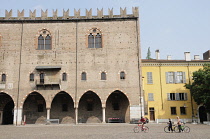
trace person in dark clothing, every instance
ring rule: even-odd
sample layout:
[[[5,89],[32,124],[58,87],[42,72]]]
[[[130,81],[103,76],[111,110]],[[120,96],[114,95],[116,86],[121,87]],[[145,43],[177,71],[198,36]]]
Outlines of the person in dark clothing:
[[[170,131],[173,132],[172,126],[172,122],[170,118],[169,117],[168,127],[169,133]]]

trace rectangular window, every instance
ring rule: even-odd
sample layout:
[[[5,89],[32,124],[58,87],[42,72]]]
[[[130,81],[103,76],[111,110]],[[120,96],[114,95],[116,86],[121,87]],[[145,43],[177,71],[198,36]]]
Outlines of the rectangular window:
[[[169,100],[176,100],[175,97],[175,93],[169,93]]]
[[[176,75],[176,83],[183,83],[183,72],[177,72]]]
[[[171,107],[171,115],[176,115],[176,107]]]
[[[179,100],[185,100],[184,93],[178,93],[179,95]]]
[[[186,83],[185,72],[166,72],[166,83]]]
[[[180,107],[180,114],[182,115],[186,115],[186,107]]]
[[[174,72],[166,72],[166,83],[174,83]]]
[[[153,84],[152,73],[153,72],[147,72],[147,84]]]
[[[153,93],[148,93],[148,101],[154,101]]]

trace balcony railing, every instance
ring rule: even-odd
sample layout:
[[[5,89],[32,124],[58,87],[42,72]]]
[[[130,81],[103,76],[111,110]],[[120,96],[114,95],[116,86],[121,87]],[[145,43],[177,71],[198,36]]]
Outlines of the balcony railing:
[[[61,80],[59,79],[37,79],[35,82],[36,85],[60,85],[61,84]]]
[[[60,90],[61,86],[61,80],[56,78],[51,78],[44,76],[47,78],[45,79],[39,79],[35,80],[36,89],[39,90],[50,90],[48,89],[53,90]]]

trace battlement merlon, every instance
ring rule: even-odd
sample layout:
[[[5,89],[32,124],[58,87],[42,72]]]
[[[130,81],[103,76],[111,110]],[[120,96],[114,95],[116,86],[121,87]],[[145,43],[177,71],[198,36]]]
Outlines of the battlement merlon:
[[[132,7],[132,14],[127,14],[127,9],[125,8],[120,8],[120,15],[113,15],[113,7],[112,9],[108,9],[108,15],[104,15],[103,12],[103,7],[100,11],[100,9],[97,9],[97,15],[93,15],[92,13],[92,9],[88,10],[86,8],[86,14],[85,16],[81,16],[80,13],[80,8],[79,10],[75,10],[74,8],[74,16],[69,16],[69,8],[67,11],[63,10],[63,16],[58,16],[58,11],[57,9],[52,11],[52,17],[49,17],[48,14],[48,10],[43,11],[42,9],[41,12],[41,17],[37,17],[36,14],[36,10],[32,11],[30,9],[29,13],[29,17],[25,17],[24,14],[24,10],[20,11],[18,9],[17,14],[17,16],[15,17],[13,17],[12,12],[12,10],[9,11],[5,10],[5,17],[0,17],[0,20],[57,20],[74,19],[92,19],[109,18],[124,18],[135,17],[139,17],[139,11],[138,7]]]

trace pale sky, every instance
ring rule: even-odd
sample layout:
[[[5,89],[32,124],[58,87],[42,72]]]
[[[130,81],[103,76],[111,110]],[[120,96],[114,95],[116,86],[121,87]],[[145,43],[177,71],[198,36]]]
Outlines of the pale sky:
[[[56,0],[0,0],[0,17],[5,16],[5,10],[9,10],[13,9],[13,16],[17,16],[17,10],[25,9],[25,16],[29,16],[29,10],[37,9],[37,16],[41,15],[41,9],[45,10],[48,9],[48,14],[51,15],[53,10],[58,9],[58,15],[62,17],[63,10],[70,10],[70,15],[73,15],[74,9],[81,9],[81,15],[85,15],[85,9],[92,9],[93,14],[96,15],[97,11],[97,7],[99,9],[103,8],[104,14],[108,15],[108,8],[113,8],[115,14],[119,15],[120,11],[120,7],[124,8],[127,7],[127,13],[130,14],[132,13],[132,7],[139,7],[140,21],[140,32],[141,48],[142,58],[145,59],[146,57],[148,48],[150,47],[151,55],[152,58],[155,58],[155,50],[158,49],[160,50],[160,59],[166,59],[167,55],[171,55],[173,59],[184,59],[184,52],[191,52],[191,58],[193,59],[195,55],[200,55],[201,60],[203,57],[203,53],[210,49],[210,0]]]

